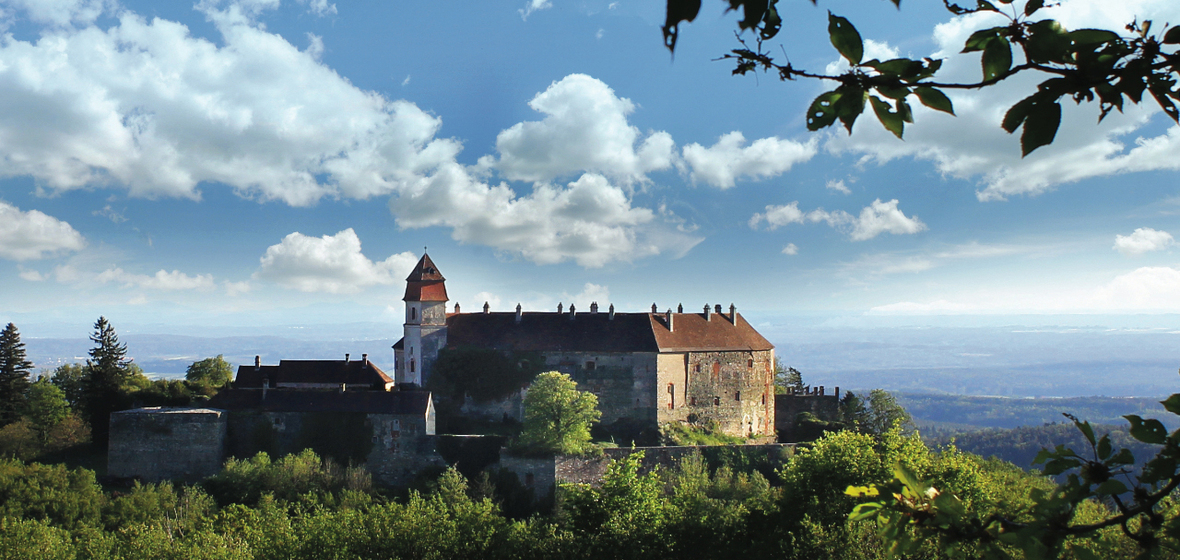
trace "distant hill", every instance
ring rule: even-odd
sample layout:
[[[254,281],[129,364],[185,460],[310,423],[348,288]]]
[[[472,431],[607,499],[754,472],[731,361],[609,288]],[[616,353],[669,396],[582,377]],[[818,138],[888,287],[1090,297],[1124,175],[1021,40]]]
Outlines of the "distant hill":
[[[932,446],[943,446],[953,442],[958,449],[986,457],[996,457],[1010,462],[1025,469],[1034,468],[1032,463],[1041,448],[1053,448],[1057,445],[1064,445],[1086,458],[1092,458],[1092,451],[1079,430],[1071,422],[1038,426],[1027,426],[1011,429],[988,429],[924,439]],[[1153,456],[1160,446],[1143,444],[1132,439],[1124,426],[1094,425],[1096,435],[1109,434],[1115,449],[1126,448],[1131,450],[1138,464]]]
[[[1159,419],[1171,430],[1180,427],[1180,416],[1169,414],[1159,403],[1166,395],[1154,398],[1134,397],[1020,398],[922,394],[898,392],[894,394],[899,402],[911,414],[922,431],[932,436],[945,435],[984,428],[1012,428],[1069,422],[1061,415],[1066,412],[1093,423],[1127,426],[1123,415],[1132,414]]]

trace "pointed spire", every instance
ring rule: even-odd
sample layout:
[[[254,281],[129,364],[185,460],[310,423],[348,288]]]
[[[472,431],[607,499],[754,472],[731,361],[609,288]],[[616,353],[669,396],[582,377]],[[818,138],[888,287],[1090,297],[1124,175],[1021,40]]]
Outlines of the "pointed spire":
[[[445,279],[427,254],[424,254],[406,280],[407,284],[403,301],[448,301],[445,285]]]

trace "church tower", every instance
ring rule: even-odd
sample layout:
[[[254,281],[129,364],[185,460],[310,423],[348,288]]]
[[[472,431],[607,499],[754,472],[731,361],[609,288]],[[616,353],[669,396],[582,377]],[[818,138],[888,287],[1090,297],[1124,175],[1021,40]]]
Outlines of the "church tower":
[[[404,297],[405,309],[404,338],[396,374],[396,383],[411,383],[422,387],[429,378],[431,369],[440,349],[446,345],[446,313],[445,308],[448,298],[445,287],[445,279],[425,252],[421,259],[406,280],[407,284]]]

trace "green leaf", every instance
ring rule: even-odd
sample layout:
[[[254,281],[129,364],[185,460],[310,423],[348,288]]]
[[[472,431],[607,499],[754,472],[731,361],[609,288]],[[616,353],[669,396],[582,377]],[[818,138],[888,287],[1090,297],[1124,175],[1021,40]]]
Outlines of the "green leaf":
[[[1135,460],[1132,453],[1129,449],[1124,448],[1121,449],[1110,458],[1106,463],[1113,465],[1125,465],[1134,464]]]
[[[941,91],[932,87],[926,86],[921,86],[914,89],[914,92],[917,96],[922,104],[932,109],[955,115],[953,105],[950,99]]]
[[[1000,27],[994,27],[976,31],[969,36],[961,53],[966,53],[980,51],[986,47],[988,43],[1000,36],[1000,32],[1006,28]]]
[[[903,87],[876,87],[877,92],[891,99],[898,100],[902,100],[910,94],[910,89]]]
[[[1075,425],[1083,434],[1091,445],[1096,444],[1096,438],[1092,427],[1088,421],[1084,422],[1079,422],[1075,420]]]
[[[1061,118],[1061,105],[1055,101],[1047,103],[1035,103],[1024,121],[1023,132],[1021,138],[1022,157],[1026,156],[1038,148],[1052,143],[1060,124]]]
[[[1025,52],[1030,62],[1039,63],[1051,62],[1062,63],[1066,62],[1071,45],[1071,41],[1065,29],[1056,20],[1043,20],[1029,25],[1025,46]]]
[[[1024,10],[1025,16],[1030,16],[1037,11],[1042,8],[1044,4],[1044,0],[1028,0],[1025,6]]]
[[[1116,479],[1111,479],[1104,482],[1097,487],[1095,491],[1096,494],[1105,495],[1118,495],[1128,491],[1127,487],[1120,481]]]
[[[761,33],[763,40],[768,40],[773,38],[781,30],[782,20],[777,10],[772,4],[766,11],[763,20],[763,26]]]
[[[1102,29],[1087,29],[1080,29],[1069,32],[1065,35],[1074,45],[1090,45],[1120,40],[1119,35],[1111,31]]]
[[[860,64],[863,57],[863,42],[861,36],[852,24],[846,19],[829,12],[829,25],[828,30],[831,43],[844,58],[853,66]]]
[[[1008,40],[1002,37],[999,37],[989,42],[983,51],[982,61],[983,77],[985,81],[994,79],[1008,72],[1012,64],[1012,57],[1011,46]]]
[[[1087,548],[1076,545],[1072,545],[1068,548],[1078,560],[1104,560],[1103,558]]]
[[[903,135],[904,127],[904,121],[900,113],[892,111],[892,107],[886,102],[875,96],[870,96],[873,109],[878,119],[884,127],[900,139]]]
[[[1162,43],[1167,44],[1180,44],[1180,26],[1176,26],[1169,29],[1163,36]]]
[[[842,93],[838,89],[832,91],[826,92],[817,97],[808,109],[806,119],[808,131],[817,131],[832,125],[837,117],[836,110],[834,106],[842,97]]]
[[[737,5],[741,4],[743,8],[743,20],[739,22],[739,27],[742,29],[754,28],[764,17],[768,7],[768,0],[730,0],[731,9],[736,9]]]
[[[1173,394],[1164,401],[1161,402],[1165,409],[1171,413],[1180,415],[1180,393]]]
[[[1081,461],[1076,459],[1062,458],[1055,458],[1048,461],[1042,471],[1044,475],[1053,476],[1077,467],[1081,465]]]
[[[1098,441],[1097,448],[1096,450],[1098,459],[1104,461],[1112,454],[1112,448],[1109,435],[1103,435]]]
[[[1130,435],[1141,442],[1152,444],[1163,444],[1166,440],[1168,433],[1165,427],[1158,420],[1152,419],[1145,420],[1135,415],[1124,416],[1132,425],[1129,431]]]
[[[987,0],[977,0],[977,10],[985,11],[1000,12],[992,3]]]
[[[842,86],[835,91],[841,92],[841,96],[834,104],[836,115],[851,135],[852,127],[859,116],[864,110],[868,93],[857,88]]]
[[[875,62],[871,61],[864,64],[883,74],[899,76],[903,78],[910,78],[916,75],[922,70],[923,66],[921,62],[914,60],[902,58],[898,58],[880,62]]]
[[[903,121],[907,123],[914,123],[913,119],[912,108],[904,98],[896,100],[896,104],[897,110]]]

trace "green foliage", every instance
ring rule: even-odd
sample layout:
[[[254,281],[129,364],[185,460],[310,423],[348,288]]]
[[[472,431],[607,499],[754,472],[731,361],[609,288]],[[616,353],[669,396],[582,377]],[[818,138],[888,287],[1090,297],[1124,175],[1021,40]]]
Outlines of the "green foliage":
[[[660,429],[661,442],[665,445],[690,446],[701,446],[730,445],[745,443],[745,438],[730,436],[720,431],[716,421],[699,424],[692,424],[677,422],[672,422],[661,424]]]
[[[792,367],[785,367],[777,356],[775,357],[774,366],[775,379],[774,384],[776,394],[787,394],[805,392],[806,386],[803,381],[801,372]]]
[[[640,558],[669,556],[670,543],[666,538],[663,530],[669,514],[669,505],[662,498],[662,482],[657,472],[641,475],[639,471],[643,455],[641,451],[610,463],[598,489],[588,485],[574,485],[562,486],[560,500],[562,525],[581,538],[588,557]]]
[[[335,504],[348,492],[368,494],[374,491],[370,473],[359,467],[341,467],[333,461],[321,458],[312,450],[304,450],[301,454],[284,456],[276,462],[272,462],[268,454],[260,453],[247,460],[229,459],[218,474],[205,480],[203,486],[222,505],[234,503],[249,505],[259,504],[267,495],[272,499],[293,503],[320,504]]]
[[[24,414],[41,430],[46,432],[64,420],[70,413],[70,408],[63,392],[46,378],[40,378],[29,386],[27,391],[26,404]]]
[[[597,397],[591,393],[578,391],[576,382],[572,381],[569,376],[558,372],[547,372],[536,376],[524,400],[524,418],[522,432],[514,446],[518,450],[534,453],[578,454],[589,450],[591,441],[590,425],[600,419],[601,414],[597,409]]]
[[[448,347],[441,350],[434,364],[426,387],[454,407],[460,406],[466,395],[477,402],[486,402],[505,398],[527,386],[540,371],[544,364],[543,359],[534,353],[504,352],[491,349],[467,347]],[[445,407],[447,403],[439,403]]]
[[[729,9],[745,12],[738,28],[755,30],[754,47],[739,37],[740,46],[722,57],[735,61],[734,75],[759,70],[776,73],[782,81],[806,77],[839,84],[816,98],[807,111],[807,129],[814,131],[834,125],[838,119],[849,132],[869,101],[880,124],[901,139],[905,125],[914,121],[908,98],[913,95],[925,106],[954,115],[953,106],[943,89],[983,89],[1019,74],[1035,73],[1046,77],[1031,95],[1010,107],[1001,125],[1010,134],[1022,127],[1021,148],[1023,156],[1053,142],[1061,121],[1061,99],[1099,103],[1099,122],[1113,110],[1123,111],[1124,102],[1140,103],[1146,91],[1172,120],[1180,123],[1180,90],[1177,86],[1180,58],[1174,45],[1180,44],[1180,25],[1152,35],[1151,20],[1127,24],[1128,37],[1106,29],[1067,29],[1056,20],[1033,18],[1046,5],[1044,0],[1028,0],[1024,2],[978,0],[973,7],[962,7],[948,0],[943,5],[953,14],[994,13],[1009,20],[1005,25],[979,30],[968,37],[960,54],[980,52],[981,80],[974,82],[943,82],[935,79],[943,60],[902,58],[863,61],[864,40],[851,21],[829,12],[828,33],[831,44],[850,67],[840,75],[817,74],[776,62],[773,49],[763,49],[763,42],[778,35],[783,22],[776,0],[729,0]],[[700,8],[700,0],[669,0],[663,32],[665,46],[674,51],[681,23],[694,20]]]
[[[35,558],[47,560],[73,560],[76,556],[70,533],[45,521],[40,520],[0,517],[0,558],[8,559],[27,558]]]
[[[82,404],[92,430],[93,441],[101,447],[107,444],[109,432],[109,416],[111,412],[124,408],[128,405],[124,389],[126,383],[135,379],[128,370],[128,363],[125,359],[127,348],[125,344],[120,343],[114,329],[104,317],[100,317],[95,324],[95,332],[89,338],[97,345],[89,351],[90,358],[87,362],[87,373],[84,379]]]
[[[50,382],[62,391],[71,408],[78,410],[83,406],[86,380],[88,373],[87,368],[80,364],[65,364],[54,369]]]
[[[9,323],[0,333],[0,427],[15,421],[20,417],[25,407],[24,401],[29,384],[29,375],[33,364],[26,359],[25,345],[21,342],[19,332],[13,323]]]
[[[913,430],[913,421],[909,413],[897,401],[895,397],[886,391],[879,389],[873,389],[866,398],[861,398],[851,392],[847,392],[841,401],[840,409],[842,420],[847,426],[860,432],[879,436],[897,427],[906,430]]]
[[[220,353],[218,356],[201,360],[193,363],[187,368],[185,379],[190,382],[213,387],[222,387],[232,381],[233,369]]]
[[[95,526],[99,523],[101,510],[107,499],[97,484],[93,472],[85,469],[69,469],[59,465],[50,466],[34,463],[26,464],[20,461],[0,459],[0,517],[42,520],[66,529],[74,529],[86,526]]]

